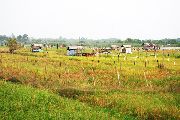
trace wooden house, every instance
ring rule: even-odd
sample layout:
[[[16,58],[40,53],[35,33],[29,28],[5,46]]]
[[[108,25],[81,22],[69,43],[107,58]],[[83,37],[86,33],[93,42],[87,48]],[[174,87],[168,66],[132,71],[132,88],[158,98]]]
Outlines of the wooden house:
[[[82,50],[84,49],[83,46],[68,46],[67,49],[67,55],[70,56],[81,56],[82,54]]]
[[[120,52],[130,54],[132,53],[132,50],[131,45],[122,45],[120,51]]]
[[[119,46],[117,45],[111,45],[111,49],[114,50],[118,50],[119,48]]]
[[[100,52],[101,53],[107,54],[111,53],[111,50],[113,50],[109,47],[105,47],[101,49]]]
[[[142,46],[144,50],[157,50],[161,48],[157,45],[152,43],[143,43]]]
[[[39,52],[43,51],[42,48],[43,48],[43,44],[33,44],[31,45],[32,51],[33,52]]]

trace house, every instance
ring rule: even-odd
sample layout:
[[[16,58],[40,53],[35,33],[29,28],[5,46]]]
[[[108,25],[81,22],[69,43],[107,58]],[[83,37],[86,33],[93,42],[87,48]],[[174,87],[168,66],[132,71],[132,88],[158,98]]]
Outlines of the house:
[[[82,50],[84,49],[83,46],[68,46],[67,49],[67,55],[70,56],[81,56],[82,54]]]
[[[33,44],[31,45],[32,51],[33,52],[39,52],[43,51],[42,48],[43,48],[43,44]]]
[[[142,46],[144,50],[157,50],[161,48],[157,45],[152,43],[143,43]]]
[[[132,50],[131,45],[122,45],[120,51],[120,52],[130,54],[132,53]]]
[[[114,50],[118,50],[119,48],[119,46],[117,45],[111,45],[111,49]]]
[[[101,49],[100,52],[101,53],[107,54],[112,52],[109,51],[113,50],[109,47],[105,47]]]

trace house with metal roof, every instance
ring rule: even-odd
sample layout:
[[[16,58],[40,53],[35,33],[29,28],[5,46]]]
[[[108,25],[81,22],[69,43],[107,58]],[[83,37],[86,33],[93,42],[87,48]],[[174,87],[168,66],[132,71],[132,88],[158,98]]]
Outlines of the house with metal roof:
[[[157,50],[161,48],[157,45],[152,43],[143,43],[142,46],[144,50]]]
[[[132,53],[132,49],[131,45],[122,45],[120,49],[120,52],[130,54]]]
[[[70,56],[81,56],[82,54],[82,50],[84,49],[83,46],[68,46],[67,49],[67,55]]]
[[[43,48],[43,44],[33,44],[31,45],[32,51],[33,52],[39,52],[43,51],[42,48]]]

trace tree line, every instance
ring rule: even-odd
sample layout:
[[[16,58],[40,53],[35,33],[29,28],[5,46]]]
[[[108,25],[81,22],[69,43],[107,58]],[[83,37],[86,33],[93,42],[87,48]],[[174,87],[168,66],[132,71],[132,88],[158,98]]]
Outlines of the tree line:
[[[19,35],[16,37],[13,33],[11,36],[1,35],[0,36],[0,43],[2,44],[6,44],[10,38],[14,38],[18,41],[17,42],[25,44],[29,42],[29,38],[27,34]]]
[[[138,39],[128,38],[124,40],[119,39],[117,38],[99,39],[95,40],[93,39],[89,39],[84,37],[80,37],[76,39],[70,38],[72,39],[65,38],[60,36],[60,37],[55,39],[51,38],[37,38],[39,39],[33,38],[29,38],[28,34],[25,34],[16,36],[12,34],[10,37],[9,37],[5,35],[0,35],[0,41],[1,45],[4,44],[6,44],[8,39],[10,38],[14,38],[16,39],[18,43],[25,44],[39,43],[46,44],[63,44],[67,46],[70,45],[80,45],[94,47],[105,47],[109,46],[109,47],[113,44],[119,45],[126,44],[130,44],[135,47],[139,47],[140,46],[144,43],[151,43],[158,44],[159,46],[163,46],[180,47],[180,38],[174,39],[167,39],[169,38],[158,40],[142,40]]]

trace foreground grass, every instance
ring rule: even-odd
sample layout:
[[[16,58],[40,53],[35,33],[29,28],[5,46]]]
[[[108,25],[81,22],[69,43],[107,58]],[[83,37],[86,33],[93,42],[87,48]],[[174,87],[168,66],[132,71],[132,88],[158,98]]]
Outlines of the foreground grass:
[[[113,110],[111,111],[116,111],[116,113],[127,114],[125,115],[133,116],[139,119],[159,119],[157,120],[164,119],[180,119],[180,94],[163,93],[141,92],[142,91],[137,92],[131,91],[113,91],[115,92],[101,93],[97,94],[88,96],[83,96],[79,97],[80,101],[88,103],[94,106],[99,106],[103,108],[107,108]]]
[[[98,119],[108,119],[106,120],[113,119],[179,119],[180,109],[180,94],[176,93],[170,93],[166,92],[166,93],[161,92],[161,93],[146,92],[138,91],[140,92],[127,91],[123,91],[95,92],[91,94],[82,94],[76,97],[76,99],[70,99],[63,97],[59,97],[58,95],[50,93],[45,90],[40,90],[26,86],[13,84],[9,82],[0,81],[0,119],[93,119],[91,120]],[[74,95],[78,92],[76,91],[67,91],[69,96],[70,92]]]
[[[0,82],[0,118],[5,120],[10,119],[16,120],[17,119],[47,119],[86,119],[84,120],[91,119],[123,119],[127,118],[126,116],[122,116],[119,114],[115,117],[111,116],[105,109],[95,108],[90,107],[87,105],[83,103],[79,102],[75,100],[70,100],[66,98],[60,97],[56,95],[46,92],[48,91],[43,91],[35,89],[30,87],[26,87],[21,85],[15,85],[7,82],[1,81]]]

